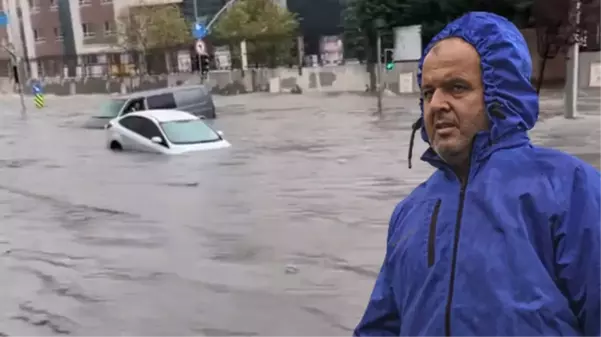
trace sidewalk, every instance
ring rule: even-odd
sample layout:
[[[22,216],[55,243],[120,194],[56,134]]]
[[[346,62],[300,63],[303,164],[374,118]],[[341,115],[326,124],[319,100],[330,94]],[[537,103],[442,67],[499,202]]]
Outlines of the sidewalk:
[[[601,170],[601,116],[597,115],[583,115],[573,119],[566,119],[561,116],[552,117],[538,122],[530,133],[533,143],[543,146],[558,149],[574,155],[596,167]]]

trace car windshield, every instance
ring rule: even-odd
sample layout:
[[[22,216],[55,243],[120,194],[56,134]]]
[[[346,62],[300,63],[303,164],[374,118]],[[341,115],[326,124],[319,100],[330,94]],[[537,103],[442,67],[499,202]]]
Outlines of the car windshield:
[[[204,143],[219,141],[221,138],[216,132],[201,120],[197,119],[189,119],[191,120],[186,120],[163,122],[159,123],[169,141],[174,144],[185,144]]]
[[[101,107],[100,113],[95,117],[106,118],[114,118],[118,116],[123,106],[126,102],[126,100],[124,99],[111,99],[103,104]]]

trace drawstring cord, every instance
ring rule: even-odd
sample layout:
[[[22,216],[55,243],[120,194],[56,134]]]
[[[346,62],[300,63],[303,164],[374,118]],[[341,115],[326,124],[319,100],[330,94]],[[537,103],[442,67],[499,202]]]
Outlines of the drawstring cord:
[[[416,132],[421,129],[421,128],[423,124],[423,119],[420,117],[418,120],[413,123],[412,127],[412,131],[410,139],[408,155],[408,168],[411,169],[412,167],[411,161],[413,152],[414,140]]]

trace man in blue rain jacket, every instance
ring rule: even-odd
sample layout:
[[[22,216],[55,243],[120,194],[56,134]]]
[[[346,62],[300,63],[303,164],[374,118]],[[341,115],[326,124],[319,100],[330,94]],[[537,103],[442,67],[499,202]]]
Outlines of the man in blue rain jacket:
[[[422,117],[414,124],[414,132],[421,129],[422,138],[431,146],[421,158],[438,169],[395,208],[390,221],[385,258],[363,317],[353,333],[358,336],[422,335],[463,335],[482,336],[505,335],[600,335],[600,176],[598,171],[584,162],[562,152],[532,145],[527,134],[537,120],[539,108],[537,95],[530,82],[532,69],[531,58],[524,38],[512,23],[492,13],[472,12],[447,25],[429,44],[419,65],[418,80],[421,90]]]

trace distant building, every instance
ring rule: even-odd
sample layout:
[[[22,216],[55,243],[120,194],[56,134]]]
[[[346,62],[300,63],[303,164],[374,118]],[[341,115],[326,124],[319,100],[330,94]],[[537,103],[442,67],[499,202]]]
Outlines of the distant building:
[[[290,11],[296,14],[300,21],[300,33],[303,37],[304,41],[304,53],[307,55],[320,55],[320,45],[324,44],[322,37],[340,35],[343,33],[342,16],[347,0],[287,0],[287,6]]]

